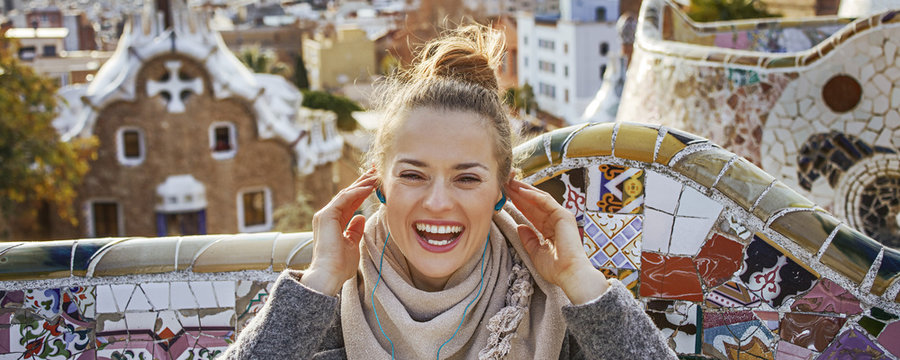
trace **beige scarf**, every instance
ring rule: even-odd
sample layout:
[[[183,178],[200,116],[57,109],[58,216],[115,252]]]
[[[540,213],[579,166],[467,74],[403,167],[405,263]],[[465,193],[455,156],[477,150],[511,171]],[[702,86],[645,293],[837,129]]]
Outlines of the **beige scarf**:
[[[490,240],[484,256],[484,277],[481,293],[462,319],[465,308],[478,292],[480,277],[481,251],[451,276],[444,290],[433,292],[419,290],[413,286],[407,262],[393,241],[388,241],[379,285],[375,291],[375,305],[381,326],[393,342],[395,359],[435,359],[442,344],[452,336],[459,326],[456,336],[440,350],[440,359],[506,359],[553,359],[558,358],[566,328],[561,311],[562,306],[570,303],[560,288],[543,280],[535,271],[517,236],[516,224],[528,222],[514,207],[508,206],[494,217]],[[358,275],[344,283],[341,293],[341,318],[346,352],[349,359],[391,359],[391,345],[381,331],[372,308],[372,291],[378,280],[378,267],[387,230],[380,210],[367,221],[364,239],[361,243],[361,258]]]

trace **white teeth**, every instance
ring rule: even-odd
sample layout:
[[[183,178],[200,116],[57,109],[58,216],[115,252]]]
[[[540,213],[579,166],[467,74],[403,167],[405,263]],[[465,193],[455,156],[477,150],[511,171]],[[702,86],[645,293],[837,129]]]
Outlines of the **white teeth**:
[[[451,242],[448,240],[444,240],[440,241],[436,240],[427,240],[428,243],[432,245],[439,246],[443,246],[448,244]]]
[[[439,234],[457,233],[462,231],[462,226],[456,226],[436,225],[417,223],[416,228],[417,230],[430,233]]]

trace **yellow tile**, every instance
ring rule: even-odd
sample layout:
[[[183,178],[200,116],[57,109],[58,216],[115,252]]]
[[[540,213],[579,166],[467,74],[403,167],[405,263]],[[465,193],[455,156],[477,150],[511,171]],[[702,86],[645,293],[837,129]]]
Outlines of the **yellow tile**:
[[[820,259],[821,262],[849,278],[857,284],[860,284],[866,275],[880,251],[882,247],[878,242],[863,234],[855,230],[844,225],[841,225],[828,247]]]
[[[659,131],[658,127],[644,124],[630,123],[619,123],[619,128],[616,137],[614,147],[614,155],[619,158],[634,160],[648,163],[653,162],[656,142]]]
[[[575,125],[559,129],[549,132],[544,135],[550,139],[550,150],[551,164],[556,165],[561,163],[567,145],[569,140],[569,137],[573,132],[578,131],[585,127],[589,126],[589,124],[582,125]]]
[[[900,251],[885,246],[881,264],[877,272],[872,286],[870,292],[878,296],[882,296],[886,291],[889,286],[900,278]]]
[[[298,246],[289,256],[291,257],[287,261],[288,268],[299,270],[306,269],[310,264],[312,257],[314,245],[313,241],[307,241],[303,238],[298,238]]]
[[[276,233],[256,233],[254,234],[242,234],[225,237],[213,243],[203,251],[195,260],[193,266],[193,272],[221,272],[247,270],[267,270],[271,264],[272,258],[272,250]]]
[[[818,252],[822,245],[831,233],[840,223],[840,221],[826,212],[816,211],[797,211],[783,214],[774,220],[770,226],[771,229],[793,241],[811,253],[814,254]]]
[[[657,151],[655,162],[665,165],[669,165],[669,161],[679,152],[688,146],[694,144],[708,142],[708,140],[692,134],[673,129],[667,129],[666,135],[663,138]]]
[[[538,136],[518,146],[514,150],[514,159],[521,159],[516,166],[522,171],[522,176],[525,177],[529,176],[545,168],[550,165],[550,161],[547,157],[543,140],[543,136]]]
[[[602,156],[608,156],[612,155],[612,136],[615,123],[596,123],[585,128],[573,136],[567,147],[566,156],[570,158]]]
[[[797,193],[782,182],[778,181],[766,192],[753,210],[753,214],[765,222],[773,215],[780,210],[787,208],[813,208],[816,204]]]
[[[182,237],[179,246],[177,270],[187,270],[192,264],[194,260],[207,246],[221,238],[229,235],[200,235],[198,236],[188,236]]]
[[[93,260],[87,271],[95,277],[106,276],[116,276],[136,274],[146,274],[170,272],[175,270],[177,237],[164,237],[162,238],[132,238],[112,245],[97,258]]]
[[[681,158],[678,162],[671,166],[672,169],[693,180],[706,187],[711,187],[724,166],[735,155],[719,147],[714,147],[709,149],[696,152],[687,155]]]
[[[301,233],[280,234],[275,241],[273,255],[273,270],[277,272],[284,270],[291,261],[296,252],[302,247],[306,246],[312,249],[312,245],[313,232],[305,232]],[[303,260],[298,257],[298,261]]]
[[[737,158],[726,171],[715,187],[733,200],[748,211],[763,192],[775,179],[770,175],[750,162],[743,158]]]

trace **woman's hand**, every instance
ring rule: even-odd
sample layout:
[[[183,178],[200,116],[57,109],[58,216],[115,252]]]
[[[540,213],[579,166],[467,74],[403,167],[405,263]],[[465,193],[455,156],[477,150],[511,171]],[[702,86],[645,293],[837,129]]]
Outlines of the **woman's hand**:
[[[372,169],[363,174],[352,184],[335,195],[330,202],[314,215],[312,224],[314,243],[313,257],[310,265],[300,280],[301,283],[312,289],[328,295],[336,295],[343,283],[356,273],[360,257],[359,242],[363,235],[365,224],[365,217],[361,215],[352,216],[355,211],[376,187],[376,171]]]
[[[543,236],[545,240],[542,244],[537,234],[527,225],[518,225],[517,230],[524,247],[539,274],[545,279],[561,288],[573,304],[582,304],[601,296],[608,289],[608,282],[603,274],[594,268],[585,254],[580,234],[574,216],[545,192],[530,185],[516,180],[510,180],[508,187],[510,198],[514,204],[536,228]]]

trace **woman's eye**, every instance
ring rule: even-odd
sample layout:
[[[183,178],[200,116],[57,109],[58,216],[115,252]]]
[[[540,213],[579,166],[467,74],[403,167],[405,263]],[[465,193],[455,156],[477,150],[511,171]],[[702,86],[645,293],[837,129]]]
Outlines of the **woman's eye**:
[[[422,176],[416,173],[412,173],[406,172],[408,173],[401,173],[399,176],[400,178],[408,180],[419,180],[424,179]]]
[[[482,182],[481,181],[481,179],[477,177],[473,176],[463,176],[458,178],[458,181],[468,184],[473,184]]]

